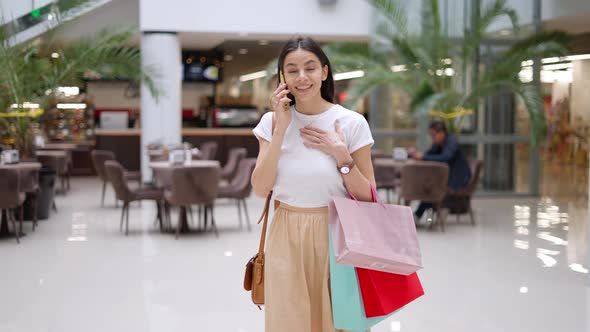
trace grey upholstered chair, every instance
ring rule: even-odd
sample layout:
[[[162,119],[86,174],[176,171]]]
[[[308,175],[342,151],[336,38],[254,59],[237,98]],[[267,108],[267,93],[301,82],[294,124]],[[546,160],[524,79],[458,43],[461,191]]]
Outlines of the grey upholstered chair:
[[[115,155],[112,151],[102,150],[93,150],[91,153],[91,157],[93,165],[98,176],[103,182],[102,191],[101,202],[101,206],[104,206],[104,200],[107,183],[109,182],[109,178],[106,172],[105,167],[105,161],[112,161],[116,160]],[[123,177],[124,175],[125,180],[138,181],[141,186],[141,172],[131,172],[124,170]]]
[[[107,160],[104,164],[106,173],[108,180],[114,188],[117,199],[123,201],[122,212],[120,226],[121,231],[124,223],[125,223],[125,235],[128,235],[129,221],[129,206],[132,201],[151,200],[156,201],[157,207],[157,213],[161,228],[163,228],[163,215],[161,205],[163,198],[163,191],[160,189],[152,187],[143,187],[133,190],[128,186],[125,176],[125,172],[122,166],[117,161],[111,160]]]
[[[455,214],[459,223],[461,214],[469,214],[470,218],[471,224],[475,225],[474,213],[471,202],[471,199],[478,185],[483,167],[483,162],[480,160],[475,160],[470,162],[471,173],[472,175],[468,184],[463,188],[457,191],[453,191],[449,189],[443,205],[444,207],[449,209],[449,214]]]
[[[218,143],[213,141],[207,141],[209,142],[204,142],[200,147],[200,159],[205,160],[216,160],[216,156],[218,148]]]
[[[376,189],[384,189],[386,192],[387,202],[391,202],[391,194],[396,192],[396,189],[400,186],[400,182],[399,175],[396,168],[390,167],[388,166],[386,167],[373,162],[374,173],[376,184]]]
[[[204,206],[204,230],[206,230],[209,211],[212,226],[216,236],[219,236],[214,217],[214,204],[218,194],[218,190],[220,175],[220,171],[219,167],[198,167],[184,168],[180,167],[174,169],[172,175],[172,185],[170,189],[165,191],[164,195],[167,202],[173,205],[181,207],[181,213],[176,231],[176,237],[177,239],[182,227],[186,227],[186,211],[191,209],[191,205]]]
[[[244,209],[244,214],[246,218],[248,230],[249,232],[251,229],[250,220],[245,199],[250,196],[252,189],[251,181],[250,180],[256,164],[256,158],[248,158],[240,161],[236,175],[228,185],[219,187],[218,198],[227,198],[236,200],[238,209],[238,215],[240,228],[242,228],[242,220],[241,205]]]
[[[246,158],[247,152],[246,148],[232,148],[229,152],[228,159],[226,163],[222,169],[220,175],[222,179],[227,180],[231,182],[235,175],[238,170],[238,166],[242,159]]]
[[[3,211],[5,211],[8,222],[12,223],[13,229],[17,243],[20,243],[19,236],[22,231],[23,213],[23,204],[25,200],[25,193],[20,191],[20,180],[19,171],[15,169],[5,168],[0,168],[0,217]],[[16,219],[14,213],[14,209],[20,208],[19,229],[16,226]]]
[[[446,194],[448,185],[449,168],[446,163],[421,161],[409,163],[401,168],[401,177],[400,196],[408,205],[410,201],[417,200],[432,203],[436,217],[435,221],[431,226],[438,224],[443,232],[445,231],[445,219],[442,210],[442,204]]]

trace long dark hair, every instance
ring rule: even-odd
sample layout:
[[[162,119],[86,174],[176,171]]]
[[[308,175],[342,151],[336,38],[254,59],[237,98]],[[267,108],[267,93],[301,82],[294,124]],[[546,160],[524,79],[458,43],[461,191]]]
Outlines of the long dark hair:
[[[326,79],[322,82],[321,89],[321,97],[325,100],[332,103],[334,102],[334,82],[331,65],[328,58],[319,45],[314,40],[309,37],[304,37],[298,36],[290,39],[284,46],[279,56],[278,62],[277,83],[277,87],[280,83],[279,73],[284,71],[283,67],[285,58],[289,53],[298,49],[302,49],[310,52],[316,55],[320,61],[322,68],[327,65],[328,69],[328,74]],[[291,99],[291,105],[295,105],[295,99],[293,95],[289,93],[287,97]]]

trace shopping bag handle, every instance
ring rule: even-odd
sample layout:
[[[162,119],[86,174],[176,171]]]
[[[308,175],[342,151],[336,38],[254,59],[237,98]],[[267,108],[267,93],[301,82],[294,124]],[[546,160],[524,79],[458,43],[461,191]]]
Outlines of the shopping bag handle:
[[[369,181],[368,182],[368,183],[371,189],[371,196],[372,194],[371,201],[374,203],[378,203],[384,208],[386,208],[384,201],[382,199],[377,192],[377,191],[374,185]],[[354,200],[358,203],[359,202],[357,198],[349,191],[347,190],[348,195]]]

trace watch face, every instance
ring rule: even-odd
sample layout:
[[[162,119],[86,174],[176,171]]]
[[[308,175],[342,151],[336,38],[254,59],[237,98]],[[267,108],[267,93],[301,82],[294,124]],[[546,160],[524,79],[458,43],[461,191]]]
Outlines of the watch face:
[[[348,166],[344,166],[340,168],[340,172],[343,174],[348,174],[350,172],[350,168]]]

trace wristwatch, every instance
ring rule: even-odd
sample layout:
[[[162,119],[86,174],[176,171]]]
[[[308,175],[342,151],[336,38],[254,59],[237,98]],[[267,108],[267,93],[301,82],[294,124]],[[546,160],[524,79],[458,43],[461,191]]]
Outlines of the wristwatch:
[[[346,163],[342,165],[338,166],[338,171],[339,169],[340,173],[344,175],[349,174],[355,165],[355,163],[353,159],[350,163]]]

